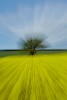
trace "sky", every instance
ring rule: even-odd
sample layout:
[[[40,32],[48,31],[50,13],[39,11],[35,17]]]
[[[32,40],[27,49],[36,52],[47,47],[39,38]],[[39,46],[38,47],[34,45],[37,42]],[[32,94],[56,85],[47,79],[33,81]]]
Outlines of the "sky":
[[[67,0],[0,0],[0,49],[18,49],[19,45],[18,44],[21,38],[25,40],[28,36],[31,36],[36,37],[34,36],[40,37],[38,36],[46,37],[46,41],[50,44],[50,47],[48,48],[57,49],[67,49]]]

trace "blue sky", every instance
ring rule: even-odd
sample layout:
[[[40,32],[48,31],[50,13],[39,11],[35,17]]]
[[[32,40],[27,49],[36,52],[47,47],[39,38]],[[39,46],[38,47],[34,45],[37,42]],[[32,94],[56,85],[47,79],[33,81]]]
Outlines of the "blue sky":
[[[46,40],[49,44],[50,42],[51,47],[49,48],[56,48],[67,49],[67,0],[0,0],[0,49],[17,49],[18,47],[18,41],[21,39],[19,38],[26,39],[27,36],[41,36],[45,37],[46,35],[47,39]]]

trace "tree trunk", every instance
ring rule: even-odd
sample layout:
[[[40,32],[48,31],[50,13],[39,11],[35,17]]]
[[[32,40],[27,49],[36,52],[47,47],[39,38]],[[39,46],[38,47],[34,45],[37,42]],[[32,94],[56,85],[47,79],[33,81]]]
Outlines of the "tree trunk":
[[[30,53],[32,55],[34,55],[36,52],[36,50],[31,50]]]

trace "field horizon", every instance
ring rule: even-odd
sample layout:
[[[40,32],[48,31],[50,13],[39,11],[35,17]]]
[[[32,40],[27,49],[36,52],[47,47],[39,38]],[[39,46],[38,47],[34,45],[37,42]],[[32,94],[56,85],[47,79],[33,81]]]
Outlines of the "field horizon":
[[[28,50],[15,49],[7,49],[5,50],[0,50],[0,57],[8,56],[15,55],[29,55],[29,54]],[[67,52],[67,49],[46,49],[44,50],[37,50],[36,54],[34,55],[43,54],[51,54],[60,53]]]

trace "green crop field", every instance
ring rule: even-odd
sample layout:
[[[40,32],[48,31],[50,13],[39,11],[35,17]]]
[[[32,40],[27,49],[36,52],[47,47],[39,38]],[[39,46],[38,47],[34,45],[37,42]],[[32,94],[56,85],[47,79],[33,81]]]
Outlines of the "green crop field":
[[[19,55],[7,56],[0,58],[0,100],[67,100],[67,54],[66,52],[64,53],[53,54],[33,55],[35,56],[27,55],[21,56]]]

